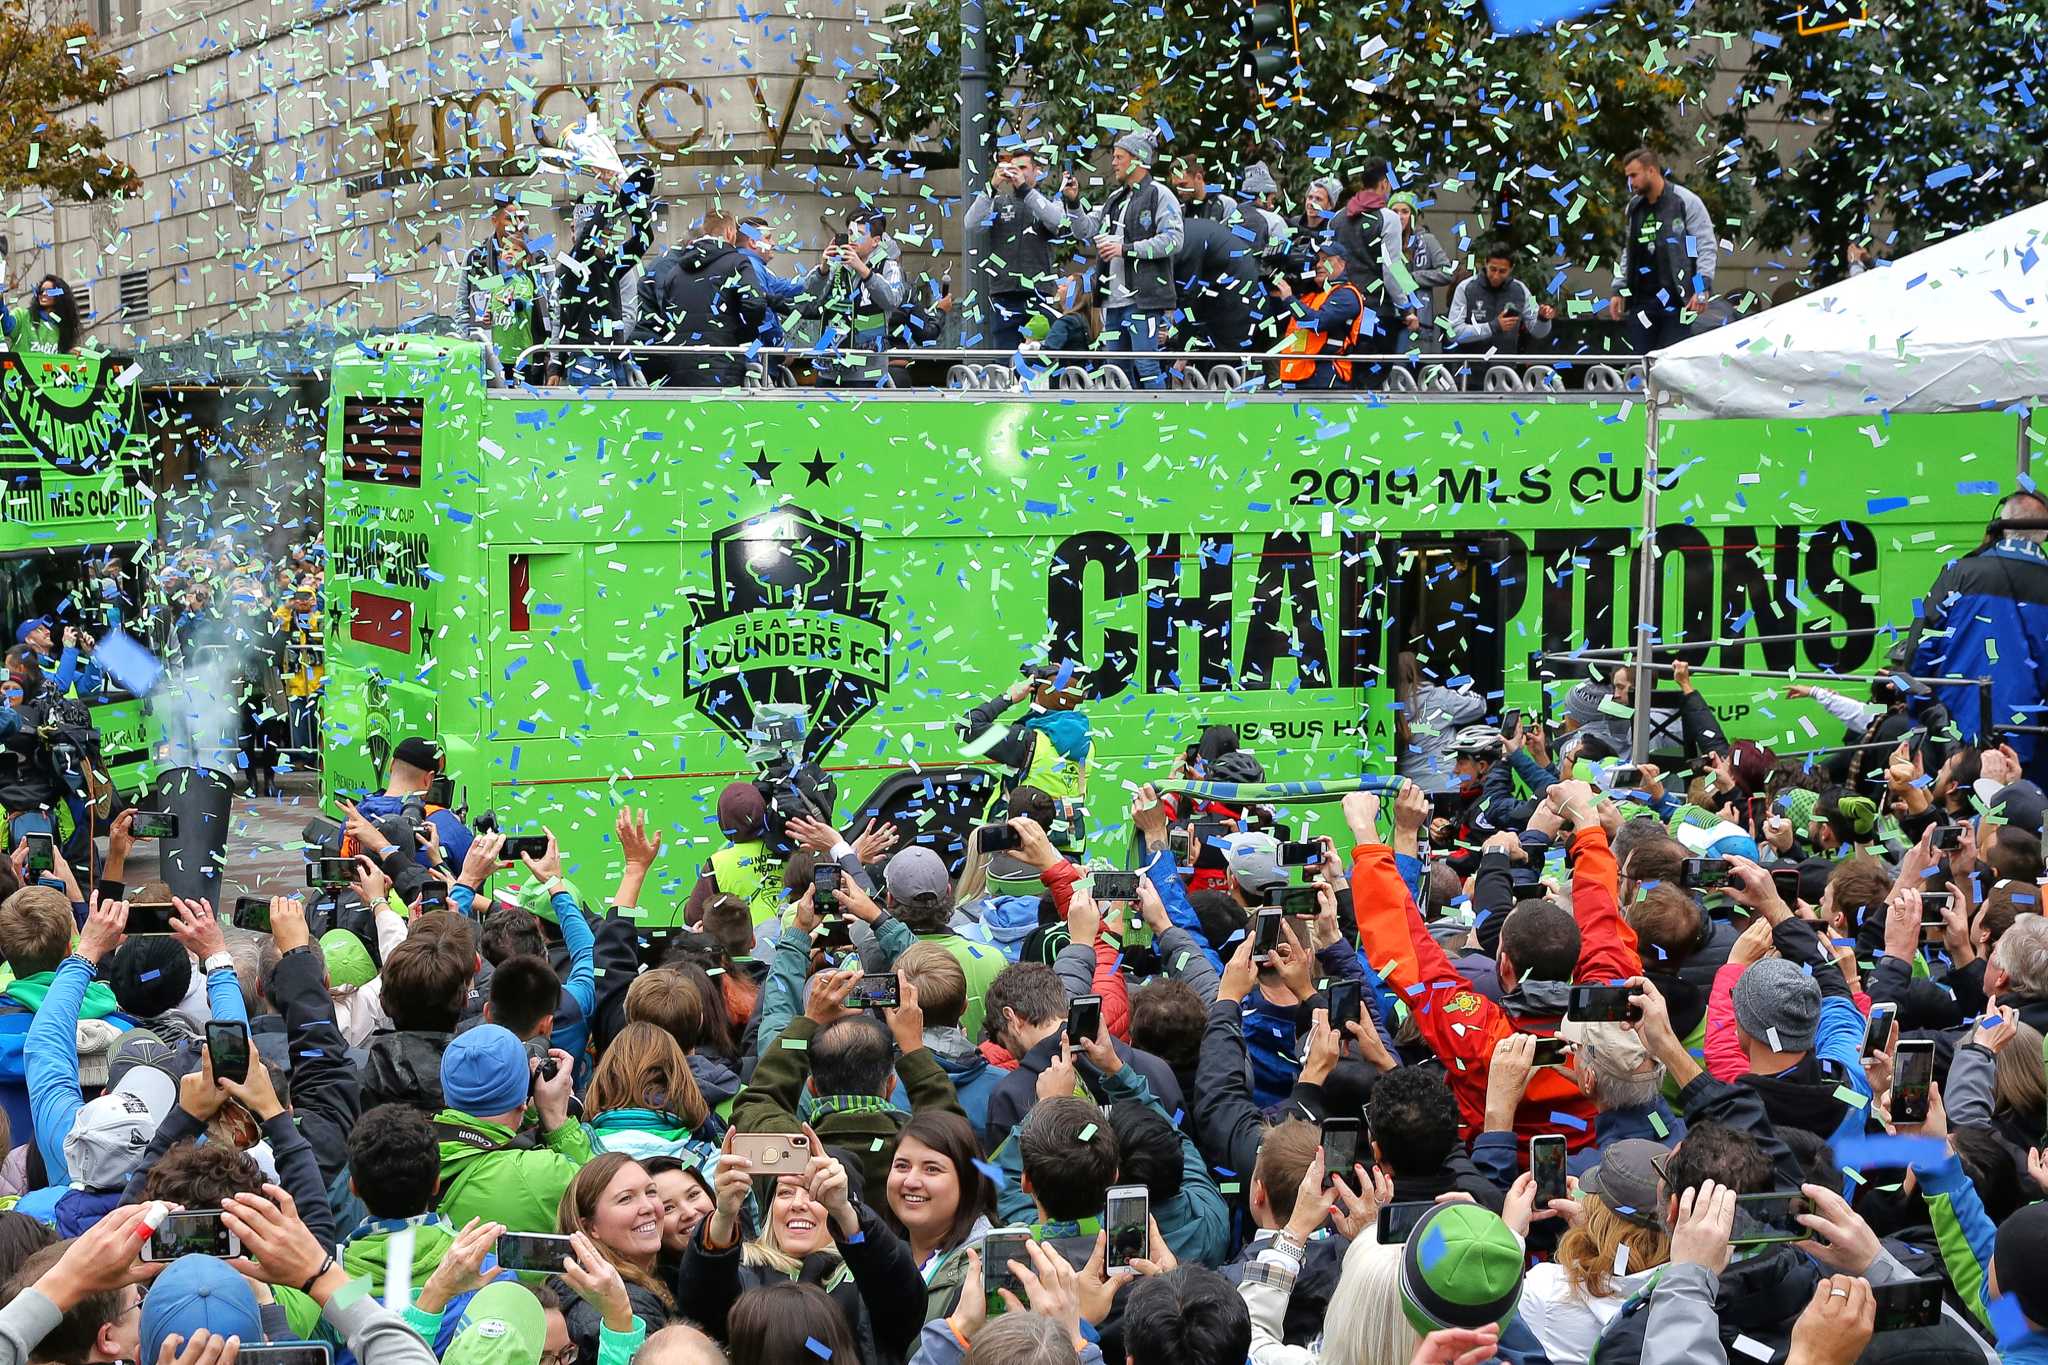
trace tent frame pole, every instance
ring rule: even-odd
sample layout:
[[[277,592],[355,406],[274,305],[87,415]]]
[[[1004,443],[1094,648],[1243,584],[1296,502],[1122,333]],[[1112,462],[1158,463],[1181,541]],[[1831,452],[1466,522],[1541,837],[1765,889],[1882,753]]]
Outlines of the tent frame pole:
[[[1651,711],[1648,701],[1655,674],[1651,670],[1659,615],[1659,570],[1657,538],[1660,453],[1661,438],[1659,397],[1655,377],[1655,356],[1646,357],[1644,369],[1645,398],[1648,405],[1642,502],[1643,511],[1636,592],[1635,658],[1632,667],[1632,693],[1634,700],[1631,740],[1631,760],[1640,762],[1649,751]]]

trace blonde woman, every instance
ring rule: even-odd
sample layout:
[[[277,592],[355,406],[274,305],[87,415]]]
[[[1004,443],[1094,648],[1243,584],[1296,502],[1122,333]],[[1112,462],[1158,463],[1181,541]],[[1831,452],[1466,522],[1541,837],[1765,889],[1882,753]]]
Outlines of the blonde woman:
[[[1647,1285],[1670,1258],[1669,1234],[1659,1225],[1658,1175],[1651,1163],[1667,1154],[1668,1148],[1650,1140],[1630,1139],[1610,1144],[1602,1153],[1602,1161],[1579,1181],[1579,1211],[1559,1244],[1556,1260],[1533,1267],[1524,1278],[1520,1315],[1539,1340],[1553,1365],[1580,1365],[1589,1360],[1603,1330],[1633,1294]]]

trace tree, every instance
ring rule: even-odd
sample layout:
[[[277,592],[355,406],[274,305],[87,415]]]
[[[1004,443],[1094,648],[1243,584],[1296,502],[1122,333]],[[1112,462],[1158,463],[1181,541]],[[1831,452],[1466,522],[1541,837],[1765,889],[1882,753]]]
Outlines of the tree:
[[[18,0],[0,0],[0,191],[40,190],[54,198],[70,200],[105,198],[140,190],[140,180],[129,166],[106,155],[107,133],[96,124],[57,113],[102,102],[128,83],[118,59],[100,51],[92,27],[84,22],[59,23]]]
[[[1874,246],[1882,255],[1904,254],[1931,240],[1996,219],[2041,199],[2048,188],[2048,84],[2042,80],[2048,25],[2039,7],[1988,0],[1950,0],[1940,4],[1899,4],[1838,32],[1801,36],[1793,14],[1764,25],[1778,44],[1755,43],[1730,107],[1718,122],[1721,140],[1730,150],[1718,170],[1733,194],[1754,195],[1762,209],[1752,226],[1759,244],[1777,251],[1800,247],[1818,284],[1844,276],[1849,243]],[[1755,112],[1775,103],[1781,117],[1807,126],[1808,144],[1795,150],[1746,140]],[[1746,33],[1757,28],[1756,11],[1738,0],[1720,0],[1729,24]]]
[[[1472,239],[1503,237],[1558,266],[1612,258],[1625,201],[1619,157],[1641,143],[1670,154],[1686,150],[1685,125],[1703,118],[1698,102],[1710,73],[1703,56],[1680,57],[1690,34],[1670,0],[1646,0],[1533,36],[1497,37],[1476,0],[1420,7],[1377,0],[1343,5],[1298,0],[1300,66],[1261,97],[1244,69],[1250,0],[1159,4],[1140,0],[988,0],[989,43],[998,87],[1014,96],[997,121],[1004,129],[1085,157],[1132,123],[1169,135],[1168,153],[1193,155],[1222,171],[1265,158],[1297,203],[1310,175],[1353,172],[1368,156],[1385,156],[1405,186],[1445,187],[1477,197],[1478,210],[1464,226]],[[957,145],[958,8],[951,0],[913,0],[888,22],[895,38],[861,93],[892,139]]]

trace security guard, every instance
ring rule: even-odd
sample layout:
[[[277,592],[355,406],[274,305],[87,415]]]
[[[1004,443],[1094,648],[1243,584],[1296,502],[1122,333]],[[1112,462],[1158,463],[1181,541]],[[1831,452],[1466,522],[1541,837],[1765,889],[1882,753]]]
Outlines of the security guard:
[[[736,781],[723,788],[717,802],[717,823],[728,842],[710,856],[692,890],[684,910],[683,923],[698,924],[709,901],[716,895],[731,895],[749,903],[755,926],[774,918],[780,911],[781,865],[767,843],[767,805],[758,787],[750,781]],[[655,923],[651,916],[640,919],[642,927],[671,927]]]
[[[1027,666],[1020,680],[999,697],[975,707],[961,724],[962,740],[1012,769],[1004,785],[1005,795],[1019,786],[1031,786],[1057,801],[1078,807],[1085,804],[1087,768],[1092,755],[1093,742],[1087,717],[1077,709],[1084,692],[1079,670],[1070,665]],[[1007,710],[1028,698],[1031,710],[1021,725],[1008,727],[990,743],[986,738]]]

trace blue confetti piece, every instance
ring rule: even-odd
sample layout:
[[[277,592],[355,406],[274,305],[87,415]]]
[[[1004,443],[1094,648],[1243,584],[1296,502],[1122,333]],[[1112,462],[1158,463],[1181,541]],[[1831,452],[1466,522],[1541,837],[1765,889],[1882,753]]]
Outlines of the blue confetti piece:
[[[1927,188],[1933,189],[1970,176],[1973,172],[1970,163],[1962,163],[1942,169],[1927,176],[1924,183]]]
[[[595,688],[589,677],[583,660],[578,658],[572,660],[572,667],[575,678],[581,690],[587,693],[595,692]]]
[[[1577,18],[1605,7],[1606,0],[1488,0],[1487,9],[1494,28],[1500,34],[1520,34],[1545,30],[1558,23]]]
[[[148,982],[156,980],[162,976],[160,970],[151,970],[142,974],[139,979],[142,982]]]
[[[1571,1114],[1561,1111],[1553,1111],[1549,1116],[1550,1122],[1561,1127],[1567,1127],[1578,1132],[1586,1132],[1587,1126],[1585,1121]]]
[[[1027,500],[1024,507],[1027,512],[1050,516],[1058,515],[1059,511],[1057,504],[1035,500]]]
[[[833,1353],[832,1349],[814,1337],[807,1337],[805,1344],[807,1350],[822,1360],[831,1360]]]
[[[1001,1167],[995,1163],[977,1158],[972,1160],[973,1166],[999,1190],[1007,1188],[1007,1177]]]
[[[1873,498],[1867,501],[1867,515],[1876,515],[1905,508],[1910,505],[1910,500],[1902,495],[1893,497]]]

